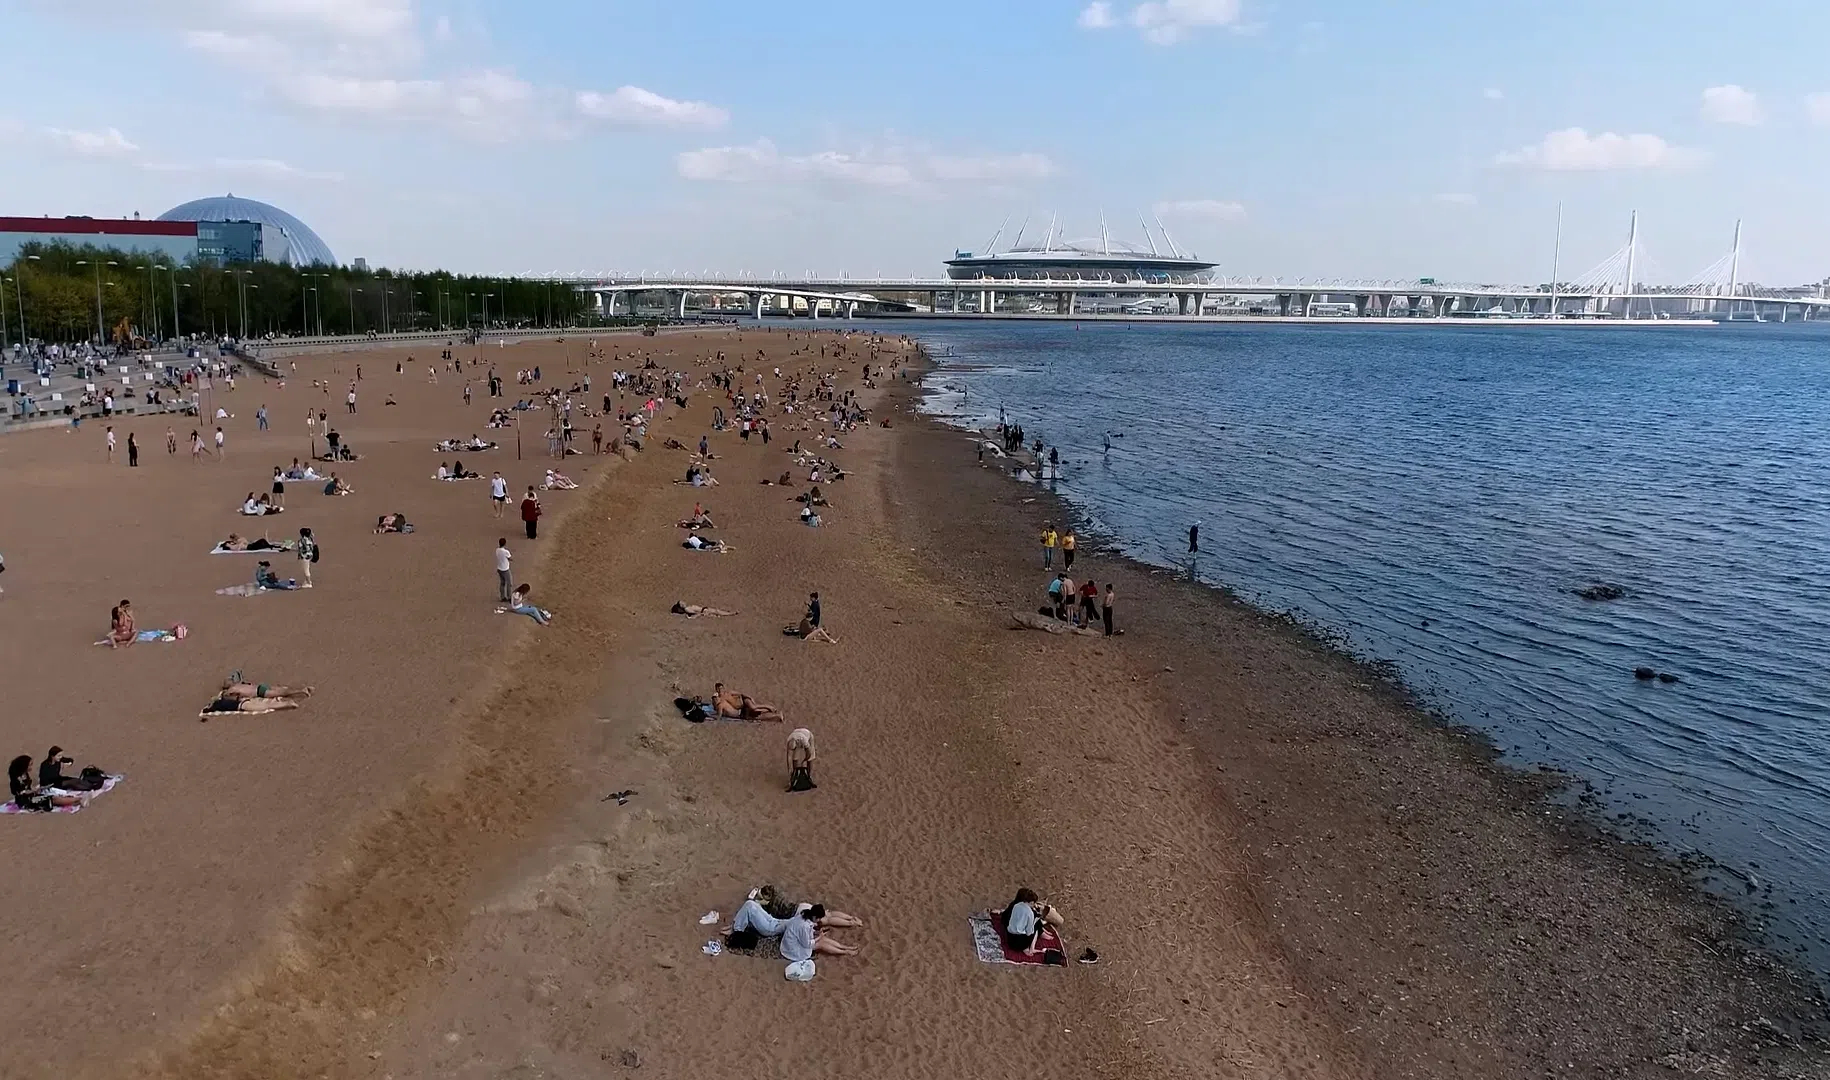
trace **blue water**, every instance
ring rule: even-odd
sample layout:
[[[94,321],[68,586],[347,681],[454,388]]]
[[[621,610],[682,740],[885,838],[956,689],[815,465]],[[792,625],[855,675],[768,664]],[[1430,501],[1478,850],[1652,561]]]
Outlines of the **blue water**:
[[[1064,455],[1061,491],[1128,555],[1185,568],[1187,525],[1202,522],[1198,574],[1270,609],[1294,611],[1344,638],[1358,654],[1395,664],[1405,681],[1453,719],[1487,731],[1514,762],[1557,765],[1592,784],[1598,811],[1719,863],[1710,880],[1820,974],[1830,969],[1830,431],[1830,324],[1643,329],[935,323],[918,332],[942,362],[929,379],[929,408],[965,422],[995,423],[1000,409]],[[1571,591],[1594,580],[1622,584],[1630,595],[1612,603],[1585,602]],[[1680,675],[1675,685],[1635,681],[1639,665]]]

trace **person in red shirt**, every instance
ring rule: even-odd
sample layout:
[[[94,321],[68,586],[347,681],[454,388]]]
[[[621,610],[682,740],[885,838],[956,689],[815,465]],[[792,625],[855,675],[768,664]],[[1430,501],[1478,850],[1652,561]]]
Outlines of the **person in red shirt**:
[[[1098,589],[1094,581],[1089,578],[1080,589],[1080,625],[1090,628],[1099,619],[1098,604]]]
[[[527,490],[526,496],[521,504],[521,516],[526,528],[527,538],[532,539],[536,538],[538,520],[541,515],[541,506],[535,489],[530,486]]]

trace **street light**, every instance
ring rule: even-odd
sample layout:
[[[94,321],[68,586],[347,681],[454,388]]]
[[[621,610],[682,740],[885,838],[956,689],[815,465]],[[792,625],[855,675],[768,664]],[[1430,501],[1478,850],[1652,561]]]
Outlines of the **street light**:
[[[96,278],[97,345],[99,349],[106,344],[106,333],[103,322],[102,285],[100,274],[102,263],[98,260],[94,262]],[[89,260],[77,260],[74,265],[93,265]],[[108,260],[105,265],[115,268],[119,265],[116,261]]]
[[[132,268],[146,271],[148,278],[148,289],[146,295],[146,304],[142,307],[151,307],[151,326],[152,338],[156,341],[159,337],[159,317],[156,302],[153,296],[153,264],[149,262],[149,264]]]
[[[173,319],[173,340],[179,336],[179,324],[176,275],[177,267],[154,264],[153,269],[166,271],[170,276],[172,295]],[[150,299],[156,314],[157,304],[156,298]]]

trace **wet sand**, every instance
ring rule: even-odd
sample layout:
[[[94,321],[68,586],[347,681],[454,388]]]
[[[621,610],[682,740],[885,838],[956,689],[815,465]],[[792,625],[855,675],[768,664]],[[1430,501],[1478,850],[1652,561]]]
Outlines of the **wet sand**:
[[[0,1074],[28,1076],[50,1054],[108,1076],[130,1057],[166,1076],[597,1077],[627,1070],[662,1076],[1517,1076],[1818,1076],[1824,1060],[1796,1044],[1824,1005],[1737,943],[1731,921],[1645,854],[1563,823],[1527,784],[1435,728],[1348,662],[1217,594],[1087,550],[1075,570],[1119,583],[1121,639],[1066,638],[1010,629],[1010,611],[1034,609],[1044,584],[1032,538],[1052,503],[976,464],[966,438],[910,416],[911,387],[893,384],[874,405],[894,426],[848,434],[824,529],[801,527],[788,489],[758,483],[787,469],[788,429],[771,448],[713,434],[718,489],[677,487],[686,455],[658,448],[667,433],[695,444],[717,395],[702,391],[632,464],[567,463],[587,490],[546,497],[569,517],[531,544],[490,520],[483,484],[433,484],[430,438],[467,434],[455,386],[426,386],[423,370],[399,378],[400,417],[346,430],[369,458],[347,470],[359,493],[284,524],[312,524],[326,544],[313,592],[239,600],[210,594],[240,571],[201,554],[272,461],[239,461],[236,430],[220,481],[188,462],[102,467],[99,428],[0,439],[0,498],[46,509],[8,543],[1,647],[30,659],[20,750],[55,741],[131,776],[85,813],[0,826],[0,850],[15,867],[57,861],[69,893],[48,906],[33,883],[7,878],[8,971],[0,1015],[23,1017]],[[728,917],[747,888],[766,881],[865,918],[857,957],[823,959],[811,986],[784,983],[779,960],[701,954],[708,908]],[[1026,883],[1067,913],[1069,954],[1095,947],[1101,964],[1040,971],[975,962],[964,916],[1002,903]],[[678,368],[715,349],[856,376],[859,361],[818,358],[833,337],[779,332],[632,341]],[[305,711],[198,725],[193,715],[225,668],[323,687]],[[535,582],[555,626],[490,614],[492,540],[506,533],[516,551],[548,550]],[[684,723],[670,701],[721,680],[784,708],[789,724]],[[117,654],[89,647],[116,593],[133,597],[146,627],[176,610],[194,637]],[[818,791],[783,792],[785,728],[815,730]],[[737,550],[723,556],[684,552],[675,523],[699,499]],[[782,637],[816,588],[837,646]],[[397,508],[421,526],[412,537],[370,537],[373,515]],[[394,384],[391,361],[368,354],[363,409]],[[63,549],[62,535],[127,537],[99,559]],[[738,609],[733,618],[688,620],[665,613],[674,600]],[[490,352],[510,370],[551,343]],[[298,361],[309,372],[355,364],[347,356]]]

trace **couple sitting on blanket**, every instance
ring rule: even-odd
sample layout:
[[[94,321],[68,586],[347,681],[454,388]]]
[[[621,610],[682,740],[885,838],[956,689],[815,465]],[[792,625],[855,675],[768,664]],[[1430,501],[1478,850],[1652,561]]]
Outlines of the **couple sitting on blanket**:
[[[413,526],[405,519],[404,514],[396,512],[382,515],[378,517],[374,532],[378,534],[385,533],[410,533],[414,531]]]
[[[577,483],[556,470],[547,469],[545,475],[544,485],[547,490],[572,490],[578,487]]]
[[[239,511],[244,516],[262,516],[282,513],[285,508],[272,504],[270,495],[262,494],[257,498],[253,492],[249,492]]]
[[[434,478],[443,481],[453,481],[473,479],[480,479],[480,473],[466,470],[459,459],[455,459],[449,468],[441,462]]]
[[[345,496],[353,493],[353,487],[333,472],[323,488],[323,494],[327,496]]]
[[[479,452],[492,450],[496,447],[495,443],[482,440],[477,436],[473,434],[467,442],[454,439],[443,440],[438,443],[436,449],[441,452],[464,451]]]
[[[105,772],[92,766],[84,768],[78,776],[66,776],[62,770],[62,766],[73,764],[73,759],[64,755],[61,747],[54,746],[48,751],[34,781],[31,756],[21,754],[10,761],[8,773],[11,801],[21,811],[46,812],[59,808],[86,805],[88,793],[101,789],[108,778]]]
[[[772,886],[764,886],[751,894],[737,912],[730,927],[723,931],[727,948],[753,949],[761,938],[780,938],[781,955],[793,964],[811,960],[816,953],[837,956],[855,954],[859,947],[840,943],[824,931],[835,929],[863,927],[863,920],[846,913],[826,910],[823,905],[808,903],[790,905],[779,897]]]
[[[295,458],[292,466],[283,472],[283,479],[289,481],[307,481],[321,479],[314,469],[308,466],[302,465],[299,460]]]

